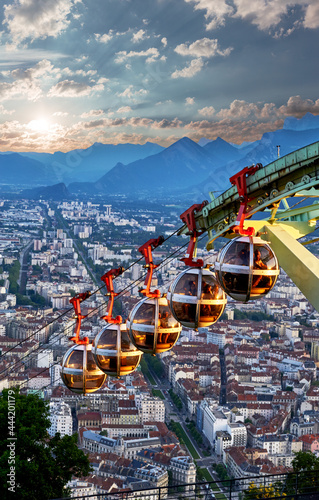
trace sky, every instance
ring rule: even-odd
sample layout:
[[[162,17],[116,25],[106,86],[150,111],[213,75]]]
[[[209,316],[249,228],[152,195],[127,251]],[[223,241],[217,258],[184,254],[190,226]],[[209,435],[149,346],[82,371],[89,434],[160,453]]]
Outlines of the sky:
[[[0,151],[31,151],[42,152],[67,151],[86,148],[96,142],[113,144],[154,142],[166,147],[185,136],[197,141],[204,137],[212,140],[218,137],[236,144],[260,139],[263,133],[281,128],[287,116],[301,117],[308,112],[319,115],[318,60],[319,0],[15,0],[1,5],[0,92]]]

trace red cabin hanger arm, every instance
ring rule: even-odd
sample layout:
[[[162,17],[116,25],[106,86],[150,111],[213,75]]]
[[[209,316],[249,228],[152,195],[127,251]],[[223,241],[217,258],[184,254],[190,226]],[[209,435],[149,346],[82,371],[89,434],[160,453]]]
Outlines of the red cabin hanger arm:
[[[183,213],[180,215],[180,219],[187,225],[189,232],[190,236],[190,240],[188,246],[185,257],[180,259],[187,265],[191,267],[202,267],[204,263],[202,259],[194,259],[194,252],[196,251],[197,241],[197,237],[201,235],[205,231],[198,231],[196,227],[195,214],[204,208],[208,203],[205,199],[201,204],[195,204],[193,205]]]
[[[109,296],[109,300],[107,308],[106,314],[100,318],[103,319],[108,323],[118,324],[122,323],[122,317],[118,315],[114,319],[112,316],[113,307],[114,303],[114,297],[118,295],[114,290],[113,279],[124,273],[124,267],[118,267],[120,268],[110,270],[100,278],[105,283],[107,290],[107,296]]]
[[[254,227],[249,227],[246,229],[244,229],[244,222],[246,215],[247,206],[249,199],[247,192],[247,188],[246,179],[249,176],[254,174],[262,165],[258,162],[256,165],[248,166],[243,169],[229,179],[232,185],[236,185],[239,197],[240,203],[240,208],[238,212],[236,223],[237,225],[231,227],[237,233],[244,236],[254,236],[255,232]]]
[[[144,256],[146,263],[144,267],[148,270],[146,278],[144,284],[147,287],[139,291],[144,295],[151,298],[157,298],[161,295],[159,290],[155,290],[155,291],[151,293],[150,288],[153,274],[153,270],[158,267],[158,266],[153,263],[152,249],[154,249],[161,245],[164,241],[164,236],[159,236],[158,238],[149,240],[137,250]]]
[[[83,337],[81,340],[79,336],[81,327],[81,321],[88,315],[81,315],[81,303],[89,297],[92,294],[88,291],[86,292],[80,293],[74,296],[70,301],[74,308],[76,321],[75,330],[75,335],[68,340],[70,340],[79,345],[88,345],[89,341],[88,337]]]

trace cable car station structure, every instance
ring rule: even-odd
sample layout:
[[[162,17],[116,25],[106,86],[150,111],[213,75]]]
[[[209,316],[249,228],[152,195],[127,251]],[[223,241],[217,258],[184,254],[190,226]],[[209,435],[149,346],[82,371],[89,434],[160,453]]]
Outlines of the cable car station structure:
[[[214,193],[210,193],[211,201],[195,214],[196,227],[198,231],[208,231],[207,251],[213,249],[214,241],[219,237],[234,238],[233,228],[241,208],[245,209],[245,217],[244,228],[253,227],[262,239],[270,243],[278,259],[279,264],[317,311],[319,311],[319,260],[305,248],[305,244],[313,242],[312,240],[301,244],[297,240],[313,232],[316,228],[316,222],[319,218],[319,202],[314,202],[312,198],[319,198],[319,141],[278,159],[264,167],[259,164],[242,170],[241,183],[237,181],[238,189],[236,185],[236,176],[232,177],[234,185],[218,197],[214,198]],[[286,200],[291,197],[307,199],[307,205],[290,208]],[[254,220],[250,219],[258,212],[262,212],[268,215],[261,220]],[[186,234],[188,230],[186,224],[181,230],[179,234]],[[278,208],[282,202],[283,208]]]

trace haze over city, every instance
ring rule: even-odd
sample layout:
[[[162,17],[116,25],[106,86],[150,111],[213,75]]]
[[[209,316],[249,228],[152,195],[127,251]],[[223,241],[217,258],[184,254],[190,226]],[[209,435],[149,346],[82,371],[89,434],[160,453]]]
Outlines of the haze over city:
[[[139,0],[97,0],[93,3],[86,0],[15,0],[2,5],[0,108],[0,151],[67,151],[78,148],[86,148],[96,142],[115,144],[155,142],[166,147],[185,136],[197,141],[203,137],[214,140],[219,136],[230,142],[239,143],[260,139],[263,133],[281,128],[287,116],[301,117],[306,113],[319,114],[318,69],[314,53],[318,38],[319,8],[316,0],[275,0],[268,2],[189,0],[143,2]]]

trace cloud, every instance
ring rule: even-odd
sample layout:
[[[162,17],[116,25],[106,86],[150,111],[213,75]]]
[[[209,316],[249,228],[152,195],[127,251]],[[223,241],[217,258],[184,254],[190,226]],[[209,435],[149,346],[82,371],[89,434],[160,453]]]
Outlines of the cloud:
[[[10,111],[6,109],[5,109],[3,105],[0,105],[0,114],[3,115],[11,115],[15,113],[15,110],[10,110]]]
[[[301,117],[308,112],[315,115],[319,114],[319,98],[315,101],[308,99],[303,99],[298,95],[289,97],[286,105],[278,107],[273,103],[250,103],[243,100],[235,100],[230,104],[229,108],[224,108],[219,111],[216,116],[220,119],[244,120],[251,118],[261,120],[270,120],[270,121],[289,116]]]
[[[300,118],[308,112],[318,116],[319,112],[319,98],[315,101],[308,99],[303,100],[298,94],[297,96],[293,96],[288,99],[287,104],[280,107],[278,111],[281,114],[285,116],[294,116]]]
[[[161,41],[165,48],[167,45],[167,38],[165,37],[164,36],[161,40]]]
[[[203,38],[203,39],[198,40],[189,45],[185,44],[181,44],[177,46],[174,50],[179,54],[183,56],[191,56],[209,58],[213,57],[217,55],[224,56],[228,56],[233,48],[228,48],[223,51],[218,48],[218,40],[216,39]]]
[[[185,0],[185,2],[195,4],[195,10],[206,10],[205,18],[209,21],[206,27],[207,30],[214,29],[225,24],[225,18],[233,13],[233,8],[224,0]]]
[[[185,99],[186,105],[194,105],[195,103],[195,98],[193,97],[188,97]]]
[[[83,118],[88,118],[94,116],[100,116],[104,114],[104,111],[101,109],[97,109],[99,110],[91,110],[88,112],[83,113],[80,115],[82,119]]]
[[[112,39],[113,35],[113,31],[111,29],[108,34],[102,34],[104,35],[98,34],[94,34],[95,38],[95,40],[101,43],[107,43]]]
[[[42,90],[39,85],[32,81],[24,80],[19,80],[12,83],[2,82],[0,84],[0,101],[10,100],[14,98],[21,98],[26,99],[31,101],[35,101],[42,96]]]
[[[69,26],[71,10],[76,2],[72,0],[17,0],[13,3],[4,5],[4,19],[3,23],[7,28],[12,40],[12,44],[16,45],[26,40],[44,39],[48,37],[57,37]]]
[[[150,48],[148,49],[140,52],[134,51],[126,52],[128,51],[121,51],[117,53],[116,54],[117,58],[116,56],[115,62],[120,64],[121,63],[125,62],[127,59],[135,57],[147,57],[146,62],[148,63],[153,62],[157,59],[159,58],[160,54],[157,48]]]
[[[221,136],[226,141],[240,144],[244,141],[252,141],[259,140],[264,133],[276,130],[283,127],[283,121],[282,119],[274,121],[260,122],[256,120],[236,121],[229,119],[226,119],[214,122],[206,120],[200,121],[193,121],[185,125],[185,129],[189,131],[187,135],[194,140],[198,140],[202,137],[213,140]]]
[[[129,106],[122,106],[124,107],[120,107],[117,111],[117,113],[127,113],[132,111],[132,108]]]
[[[50,89],[48,93],[48,97],[79,97],[88,96],[94,92],[103,90],[104,86],[101,84],[93,85],[93,86],[83,83],[76,82],[73,80],[65,80],[59,82]]]
[[[132,35],[132,41],[133,43],[137,43],[147,38],[149,38],[149,36],[147,36],[145,31],[141,29],[140,30]]]
[[[279,25],[285,16],[289,15],[293,11],[293,7],[300,6],[304,12],[304,17],[292,28],[285,31],[282,29],[275,34],[277,38],[283,35],[289,35],[297,26],[302,25],[306,28],[314,29],[319,27],[319,6],[317,0],[233,0],[232,5],[226,0],[183,0],[187,3],[194,4],[195,10],[205,10],[206,30],[212,30],[224,25],[227,17],[239,18],[257,26],[258,29],[266,31]]]
[[[303,24],[305,28],[315,29],[319,27],[319,5],[317,0],[315,0],[309,4],[306,9],[304,20]]]
[[[34,66],[26,69],[18,68],[10,72],[11,77],[17,80],[33,80],[38,78],[42,78],[47,75],[56,76],[60,71],[59,69],[54,67],[50,61],[43,59]]]
[[[59,112],[54,112],[52,116],[63,117],[67,116],[70,114],[67,112],[63,112],[57,111]]]
[[[205,107],[201,109],[198,110],[198,113],[204,116],[209,117],[214,115],[215,113],[215,108],[212,106],[208,107]]]
[[[197,59],[193,59],[190,63],[189,66],[187,66],[181,70],[177,70],[172,73],[171,78],[175,79],[180,78],[189,78],[193,77],[196,73],[200,72],[204,64],[201,58]]]
[[[149,92],[145,89],[133,90],[133,85],[130,85],[121,93],[116,94],[120,97],[127,97],[125,98],[133,99],[138,96],[146,95]]]

